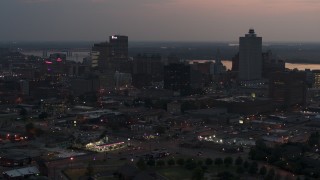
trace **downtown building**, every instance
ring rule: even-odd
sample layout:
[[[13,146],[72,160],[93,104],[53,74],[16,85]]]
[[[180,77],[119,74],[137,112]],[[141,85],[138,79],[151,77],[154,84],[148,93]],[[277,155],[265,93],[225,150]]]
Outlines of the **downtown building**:
[[[306,72],[300,71],[288,71],[284,72],[275,72],[271,74],[270,73],[269,84],[269,97],[273,102],[273,103],[277,108],[286,109],[297,105],[304,106],[306,103],[307,93]]]
[[[109,36],[109,40],[111,53],[111,58],[114,60],[128,60],[128,36],[118,35],[112,35],[114,36]]]
[[[170,90],[175,92],[178,95],[187,95],[190,93],[191,87],[191,69],[190,65],[188,65],[180,63],[181,64],[172,64],[164,66],[164,89]]]
[[[101,43],[97,43],[93,45],[91,52],[91,67],[95,69],[103,70],[103,67],[105,67],[108,60],[109,62],[110,58],[110,44],[107,42],[103,42]]]
[[[258,37],[255,33],[254,29],[250,29],[248,33],[244,37],[240,37],[239,40],[240,44],[239,45],[239,62],[238,77],[241,83],[242,82],[255,82],[261,80],[262,76],[262,37]]]
[[[110,90],[115,88],[116,84],[116,73],[120,74],[124,73],[131,74],[132,68],[132,63],[128,57],[128,36],[118,35],[109,36],[109,41],[105,42],[99,43],[94,44],[92,48],[91,55],[92,62],[91,66],[96,72],[99,77],[100,81],[100,89],[108,89]]]
[[[162,57],[158,54],[138,54],[138,55],[134,57],[133,62],[132,72],[133,82],[133,86],[137,88],[140,88],[150,86],[157,83],[158,82],[162,82],[163,80],[163,67]]]
[[[209,76],[201,72],[197,67],[198,64],[191,64],[177,63],[175,64],[171,64],[164,66],[163,71],[163,87],[164,89],[173,91],[175,95],[185,96],[190,94],[194,92],[198,94],[205,85],[207,81],[207,83],[209,82],[208,78]]]
[[[93,45],[91,53],[92,63],[92,67],[95,68],[99,69],[101,71],[112,70],[112,68],[115,72],[116,70],[121,71],[121,67],[119,67],[122,61],[124,63],[128,61],[128,36],[116,35],[112,35],[114,36],[109,36],[109,42],[107,42],[97,43]]]

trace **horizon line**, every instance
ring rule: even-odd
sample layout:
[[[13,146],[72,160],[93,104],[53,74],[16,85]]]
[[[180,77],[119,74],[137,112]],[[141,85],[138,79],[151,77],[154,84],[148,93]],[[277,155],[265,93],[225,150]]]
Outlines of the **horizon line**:
[[[203,41],[199,40],[130,40],[127,42],[138,43],[228,43],[237,44],[240,42],[238,41],[218,40],[214,40],[210,41],[204,40]],[[0,41],[0,43],[25,43],[87,43],[92,42],[90,43],[103,42],[107,42],[107,39],[106,41],[98,40],[22,40],[20,41],[13,40],[9,41]],[[320,41],[306,41],[308,40],[302,41],[294,41],[296,40],[288,41],[276,41],[270,40],[272,41],[266,41],[262,42],[263,44],[272,43],[320,43]]]

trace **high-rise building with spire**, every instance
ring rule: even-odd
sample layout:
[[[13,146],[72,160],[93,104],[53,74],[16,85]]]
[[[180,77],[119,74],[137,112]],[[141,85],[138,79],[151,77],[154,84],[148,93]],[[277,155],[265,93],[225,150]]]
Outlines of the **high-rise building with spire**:
[[[261,79],[262,71],[262,37],[258,37],[255,33],[254,29],[250,29],[248,33],[249,34],[245,34],[245,37],[240,37],[239,40],[240,41],[239,48],[239,80],[242,81],[246,81],[259,80]]]

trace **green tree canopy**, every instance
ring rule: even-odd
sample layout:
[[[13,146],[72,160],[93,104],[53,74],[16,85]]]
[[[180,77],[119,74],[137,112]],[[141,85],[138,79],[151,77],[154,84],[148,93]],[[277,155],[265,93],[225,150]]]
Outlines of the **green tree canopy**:
[[[266,175],[267,171],[267,168],[264,166],[262,166],[259,171],[259,174],[263,176]]]
[[[222,158],[216,158],[214,162],[216,166],[217,165],[220,166],[221,164],[222,166],[223,162]]]
[[[228,157],[230,156],[226,157],[225,156],[224,163],[226,167],[227,167],[231,165],[232,165],[233,161],[232,157]]]
[[[239,166],[240,165],[242,165],[243,161],[243,159],[239,156],[238,156],[235,161],[235,164]]]
[[[203,169],[202,169],[199,167],[198,167],[194,169],[192,175],[192,180],[203,180],[204,178],[204,173]]]
[[[205,163],[205,164],[209,166],[213,164],[213,160],[210,158],[206,158]]]
[[[258,166],[257,162],[252,162],[249,167],[248,173],[249,172],[251,174],[256,174],[258,170]]]
[[[170,158],[167,162],[168,165],[171,166],[175,165],[175,160],[172,158]]]

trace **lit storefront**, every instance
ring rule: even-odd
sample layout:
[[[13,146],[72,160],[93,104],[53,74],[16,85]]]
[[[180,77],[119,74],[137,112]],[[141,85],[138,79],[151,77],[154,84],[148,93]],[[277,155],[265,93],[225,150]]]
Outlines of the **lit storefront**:
[[[125,143],[124,142],[110,143],[101,143],[101,141],[97,141],[99,142],[90,143],[86,145],[86,149],[93,151],[99,152],[103,152],[110,151],[118,149],[123,148],[125,147]]]

